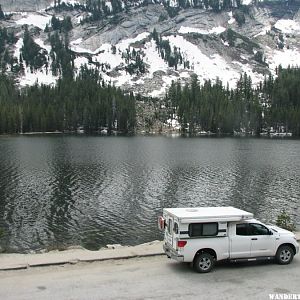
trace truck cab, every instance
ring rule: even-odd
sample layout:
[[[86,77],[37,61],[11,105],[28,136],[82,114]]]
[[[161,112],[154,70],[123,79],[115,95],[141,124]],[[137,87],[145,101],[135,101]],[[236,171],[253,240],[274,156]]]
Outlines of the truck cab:
[[[250,261],[262,259],[276,259],[279,264],[287,264],[291,262],[294,256],[299,250],[299,246],[293,233],[273,225],[266,225],[259,221],[253,218],[253,214],[233,207],[202,207],[200,208],[171,208],[163,210],[163,216],[159,218],[159,228],[164,231],[164,250],[168,257],[183,262],[192,262],[196,271],[202,273],[209,272],[213,267],[216,261],[222,260],[237,261]]]

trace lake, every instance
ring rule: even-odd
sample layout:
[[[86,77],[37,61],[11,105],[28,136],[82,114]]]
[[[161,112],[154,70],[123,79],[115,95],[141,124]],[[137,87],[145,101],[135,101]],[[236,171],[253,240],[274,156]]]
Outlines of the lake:
[[[88,136],[65,136],[34,136],[0,137],[0,226],[4,231],[0,244],[8,252],[24,252],[58,249],[63,249],[72,245],[80,245],[89,249],[98,249],[108,244],[134,245],[163,238],[157,228],[157,216],[161,214],[164,207],[207,206],[230,205],[253,212],[258,219],[267,222],[274,222],[282,209],[286,209],[291,215],[296,224],[300,226],[300,140],[245,138],[186,138],[150,137],[110,137]]]

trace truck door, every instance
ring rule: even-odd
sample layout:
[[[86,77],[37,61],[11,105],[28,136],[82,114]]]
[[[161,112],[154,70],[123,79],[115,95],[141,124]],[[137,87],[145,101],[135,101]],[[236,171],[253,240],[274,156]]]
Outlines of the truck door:
[[[230,224],[230,232],[229,230],[230,238],[230,258],[249,258],[251,254],[251,236],[249,236],[248,225],[247,223],[243,223],[239,224]]]
[[[249,225],[251,237],[251,257],[270,256],[274,255],[275,251],[275,240],[276,238],[268,228],[261,224],[257,223],[251,223]]]

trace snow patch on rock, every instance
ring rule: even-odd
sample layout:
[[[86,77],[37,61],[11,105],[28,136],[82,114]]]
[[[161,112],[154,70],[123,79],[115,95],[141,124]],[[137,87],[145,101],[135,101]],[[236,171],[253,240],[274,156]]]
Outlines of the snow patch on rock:
[[[284,19],[280,19],[282,20],[278,20],[275,24],[274,27],[282,31],[283,33],[287,34],[298,33],[299,35],[300,29],[300,24],[297,22],[293,20]]]
[[[178,32],[182,34],[191,33],[199,33],[204,35],[211,34],[219,34],[225,31],[227,29],[221,26],[218,26],[211,29],[212,30],[207,30],[196,28],[181,26],[181,27]]]
[[[33,13],[25,13],[22,18],[16,21],[16,24],[21,25],[32,25],[39,28],[44,30],[47,24],[49,24],[52,17],[53,16],[47,15],[49,14]]]
[[[253,36],[255,37],[262,36],[267,34],[267,32],[271,30],[271,25],[267,25],[269,26],[265,26],[262,30],[262,31],[255,35]]]
[[[50,45],[46,45],[43,40],[42,40],[39,38],[38,38],[34,40],[36,44],[38,44],[41,48],[45,49],[48,53],[49,54],[51,50],[51,46]]]
[[[181,36],[177,35],[178,36],[170,36],[164,39],[168,39],[172,47],[177,46],[175,47],[180,48],[182,54],[184,54],[184,58],[189,61],[193,71],[199,76],[199,79],[206,80],[210,79],[214,81],[218,77],[224,84],[229,83],[229,87],[234,87],[236,83],[240,76],[240,73],[232,68],[219,54],[212,54],[209,56],[205,55],[197,46],[189,42]],[[183,65],[178,67],[179,70],[183,68]]]
[[[58,77],[53,76],[50,72],[48,73],[44,70],[40,70],[33,72],[31,72],[29,68],[25,68],[25,75],[20,78],[20,86],[24,87],[27,86],[31,86],[35,84],[55,85],[55,84],[58,79]]]
[[[252,0],[242,0],[242,4],[244,5],[248,5],[252,4]]]
[[[16,48],[14,52],[14,58],[15,56],[18,60],[19,59],[21,51],[21,49],[23,45],[23,38],[19,38],[18,41],[17,40],[15,47],[16,45]]]
[[[230,24],[230,25],[234,23],[235,23],[236,20],[235,19],[233,16],[233,15],[232,11],[228,13],[228,16],[231,18],[228,20],[228,24]]]
[[[289,66],[299,66],[300,58],[300,54],[298,50],[294,49],[286,49],[286,48],[282,50],[271,50],[269,47],[266,53],[267,55],[266,60],[269,65],[269,67],[273,72],[274,74],[276,68],[279,64],[284,68],[288,67]]]
[[[148,68],[149,73],[149,77],[152,77],[154,72],[159,71],[165,71],[165,73],[168,69],[168,66],[166,62],[162,59],[158,52],[156,48],[156,42],[153,40],[151,40],[151,41],[145,44],[145,49],[143,49],[144,53],[145,53],[145,57],[144,61],[149,65],[149,70]]]
[[[136,42],[140,41],[147,38],[150,34],[149,32],[144,32],[140,34],[139,34],[134,38],[130,38],[122,40],[116,45],[116,48],[122,50],[120,51],[125,51],[128,47],[129,49],[130,44],[132,44]]]

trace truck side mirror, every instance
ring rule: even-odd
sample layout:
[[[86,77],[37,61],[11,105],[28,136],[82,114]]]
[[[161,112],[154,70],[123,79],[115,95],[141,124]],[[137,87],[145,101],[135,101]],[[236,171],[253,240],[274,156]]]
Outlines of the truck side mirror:
[[[269,235],[273,235],[273,233],[270,229],[269,231]]]

